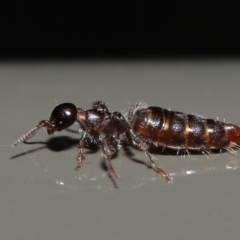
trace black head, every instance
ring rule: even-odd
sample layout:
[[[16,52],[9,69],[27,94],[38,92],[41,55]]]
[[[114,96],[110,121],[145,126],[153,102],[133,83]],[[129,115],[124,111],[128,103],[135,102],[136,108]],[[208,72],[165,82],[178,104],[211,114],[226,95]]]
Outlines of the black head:
[[[49,120],[50,124],[50,125],[47,126],[47,130],[48,134],[52,134],[56,131],[60,131],[69,127],[76,121],[77,117],[77,109],[75,105],[71,103],[63,103],[54,108]]]

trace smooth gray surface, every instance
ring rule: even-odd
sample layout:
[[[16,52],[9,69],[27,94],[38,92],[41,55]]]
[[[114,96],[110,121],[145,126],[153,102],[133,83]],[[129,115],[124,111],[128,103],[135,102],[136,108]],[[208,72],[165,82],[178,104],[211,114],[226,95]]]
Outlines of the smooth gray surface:
[[[44,129],[29,141],[36,144],[23,144],[14,149],[10,145],[19,137],[43,119],[48,119],[56,103],[69,102],[75,103],[77,107],[88,108],[94,100],[106,101],[111,110],[126,112],[130,105],[141,101],[149,104],[191,113],[197,113],[207,117],[225,119],[240,126],[240,79],[240,61],[180,61],[116,62],[16,63],[0,63],[0,104],[1,108],[0,149],[0,239],[8,240],[23,239],[56,239],[60,240],[73,239],[135,239],[139,240],[152,239],[192,239],[238,239],[240,234],[240,172],[239,168],[240,157],[229,154],[185,157],[156,155],[158,164],[174,176],[174,183],[168,184],[144,165],[133,162],[121,150],[117,158],[113,160],[113,166],[120,177],[117,181],[118,189],[114,188],[114,184],[101,166],[102,158],[100,151],[86,154],[86,159],[81,170],[77,172],[73,170],[76,164],[77,149],[73,146],[61,151],[53,151],[46,146],[49,139],[56,140],[56,137],[68,136],[72,139],[78,139],[78,134],[64,131],[50,138]],[[135,159],[146,161],[144,154],[131,148]],[[78,130],[76,125],[71,128]]]

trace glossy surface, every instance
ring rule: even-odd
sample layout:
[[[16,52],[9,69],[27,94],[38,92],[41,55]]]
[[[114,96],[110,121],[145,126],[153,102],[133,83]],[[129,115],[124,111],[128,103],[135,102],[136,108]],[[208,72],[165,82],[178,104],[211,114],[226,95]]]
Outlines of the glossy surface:
[[[240,185],[239,154],[235,156],[229,153],[206,156],[202,155],[191,155],[184,158],[176,155],[154,154],[157,163],[165,167],[174,178],[173,183],[168,184],[144,164],[146,159],[143,153],[130,147],[131,154],[122,149],[112,163],[120,178],[116,180],[117,189],[108,176],[100,150],[92,151],[88,149],[81,171],[74,171],[79,136],[77,124],[70,127],[75,133],[62,131],[50,136],[44,130],[40,131],[27,143],[14,148],[10,146],[15,139],[44,118],[48,118],[57,103],[72,102],[79,106],[88,107],[98,98],[108,103],[109,110],[120,110],[124,115],[133,103],[141,101],[154,105],[190,113],[199,114],[223,121],[240,125],[239,98],[240,80],[240,62],[235,60],[179,60],[135,62],[122,61],[78,62],[0,63],[0,103],[1,109],[12,110],[1,115],[0,180],[0,239],[8,240],[77,239],[119,240],[126,239],[142,240],[151,239],[160,239],[173,240],[177,239],[192,240],[214,239],[221,240],[236,240],[240,237],[239,183]]]

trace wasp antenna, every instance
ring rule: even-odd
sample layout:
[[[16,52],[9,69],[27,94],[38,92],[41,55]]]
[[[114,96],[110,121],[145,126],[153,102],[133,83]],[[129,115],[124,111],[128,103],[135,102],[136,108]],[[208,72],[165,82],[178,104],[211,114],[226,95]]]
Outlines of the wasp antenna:
[[[44,121],[40,121],[38,125],[23,135],[16,141],[13,143],[12,147],[16,147],[19,144],[28,140],[34,136],[39,129],[46,127],[49,125],[49,121],[43,120]]]

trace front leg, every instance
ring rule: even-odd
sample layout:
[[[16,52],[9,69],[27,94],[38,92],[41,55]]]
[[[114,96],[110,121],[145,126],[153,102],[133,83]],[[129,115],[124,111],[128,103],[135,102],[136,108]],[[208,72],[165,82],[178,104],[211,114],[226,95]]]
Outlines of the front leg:
[[[107,161],[108,163],[108,171],[113,174],[115,178],[119,178],[118,177],[111,163],[111,160],[115,154],[116,154],[118,149],[118,145],[116,139],[111,136],[107,136],[103,138],[102,143],[102,149],[103,155]]]
[[[85,142],[87,135],[87,131],[83,131],[85,132],[83,133],[77,146],[79,149],[79,151],[77,161],[77,167],[76,165],[75,170],[77,170],[78,171],[81,167],[84,157],[83,152],[84,147],[85,149]]]
[[[99,137],[99,133],[98,133],[94,131],[84,131],[77,146],[79,148],[79,152],[77,160],[77,167],[76,165],[75,170],[79,170],[81,167],[82,163],[84,159],[83,150],[87,145],[88,148],[89,144],[94,143],[92,144],[97,145],[99,146],[101,141],[100,141]],[[88,142],[91,141],[90,143]]]

